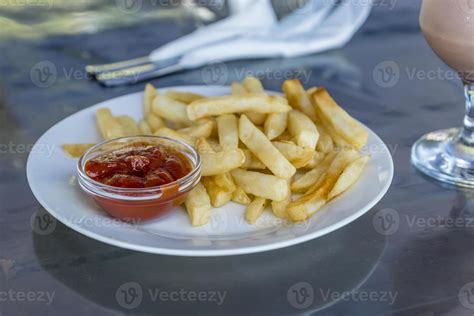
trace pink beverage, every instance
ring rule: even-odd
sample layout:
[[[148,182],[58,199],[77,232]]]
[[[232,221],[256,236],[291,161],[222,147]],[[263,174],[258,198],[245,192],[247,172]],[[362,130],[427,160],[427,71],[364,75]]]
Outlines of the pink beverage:
[[[474,0],[423,0],[420,18],[420,25],[426,39],[435,53],[448,65],[463,74],[466,81],[474,82]]]

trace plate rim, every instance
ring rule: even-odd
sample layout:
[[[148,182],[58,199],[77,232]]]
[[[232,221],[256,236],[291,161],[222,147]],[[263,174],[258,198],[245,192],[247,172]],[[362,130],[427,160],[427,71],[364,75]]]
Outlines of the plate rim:
[[[57,215],[53,208],[41,196],[35,187],[31,185],[30,172],[33,149],[28,156],[26,167],[26,172],[28,184],[34,196],[44,209],[57,220],[69,228],[81,234],[104,243],[121,248],[153,254],[193,257],[210,257],[227,256],[249,254],[264,252],[288,247],[312,240],[328,234],[345,226],[354,221],[366,213],[376,205],[386,194],[391,186],[394,175],[394,165],[392,155],[388,155],[389,159],[390,175],[385,185],[371,202],[367,204],[356,212],[340,221],[325,228],[290,239],[282,241],[271,242],[267,244],[236,248],[216,249],[173,249],[139,245],[122,241],[93,232],[69,222]],[[42,138],[49,132],[64,121],[75,115],[88,110],[92,107],[119,99],[143,94],[143,90],[142,91],[122,95],[96,103],[69,115],[57,122],[40,135],[32,148],[35,148]],[[160,87],[157,91],[169,89],[183,89],[204,88],[212,90],[215,89],[221,90],[225,89],[229,90],[229,86],[213,85],[183,85],[181,86]],[[372,129],[361,123],[366,129],[372,133],[375,137],[385,148],[389,152],[387,145]],[[281,93],[276,91],[267,90],[272,93]]]

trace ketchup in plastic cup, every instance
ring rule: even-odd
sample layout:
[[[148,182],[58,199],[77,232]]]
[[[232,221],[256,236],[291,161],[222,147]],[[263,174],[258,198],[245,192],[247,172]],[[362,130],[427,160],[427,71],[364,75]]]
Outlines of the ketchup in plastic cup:
[[[89,149],[80,159],[78,163],[78,180],[81,188],[88,194],[111,216],[127,221],[147,220],[161,217],[183,202],[187,194],[191,190],[199,183],[201,175],[201,163],[199,155],[194,148],[183,142],[166,137],[150,136],[135,136],[131,137],[125,137],[103,142]]]

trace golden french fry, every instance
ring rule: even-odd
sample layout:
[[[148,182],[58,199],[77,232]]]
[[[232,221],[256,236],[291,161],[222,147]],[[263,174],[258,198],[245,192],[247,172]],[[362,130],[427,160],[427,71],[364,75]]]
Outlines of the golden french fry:
[[[286,131],[284,132],[279,136],[274,139],[276,141],[293,141],[293,137]]]
[[[63,151],[69,156],[73,158],[78,158],[82,156],[86,151],[95,145],[96,144],[65,144],[61,147],[63,147]]]
[[[265,134],[269,140],[272,140],[276,138],[284,133],[287,127],[287,122],[288,114],[286,113],[273,113],[268,115],[264,123],[264,130]]]
[[[210,136],[212,132],[214,122],[211,120],[207,120],[200,122],[198,124],[185,128],[177,130],[182,134],[197,138],[203,137],[206,138]]]
[[[334,145],[333,141],[331,137],[324,127],[320,124],[317,128],[320,136],[318,142],[317,146],[317,150],[324,153],[328,153],[334,150]]]
[[[244,163],[245,159],[244,153],[240,149],[234,148],[236,149],[224,149],[223,151],[214,153],[206,152],[200,153],[201,157],[202,169],[202,176],[212,176],[221,174],[232,170],[240,167]]]
[[[259,129],[255,127],[245,115],[241,115],[239,122],[239,136],[241,140],[255,156],[277,176],[286,179],[290,178],[296,173],[296,169],[280,152]]]
[[[211,138],[207,139],[207,141],[210,147],[216,152],[222,151],[223,149],[223,148],[218,142],[213,139],[209,139]]]
[[[154,132],[154,136],[158,136],[167,137],[182,141],[186,143],[191,146],[194,146],[196,141],[193,137],[180,133],[179,132],[172,129],[165,127],[163,127]]]
[[[114,138],[126,136],[120,124],[108,108],[101,108],[96,111],[96,120],[98,128],[102,136],[105,140],[109,140]]]
[[[332,152],[327,155],[315,168],[307,172],[297,179],[291,183],[291,191],[296,192],[302,193],[304,192],[318,181],[329,168],[337,154],[337,152]]]
[[[238,124],[236,116],[232,114],[225,114],[217,117],[217,127],[219,139],[219,143],[221,144],[223,148],[238,148],[239,141],[238,128]]]
[[[165,93],[165,97],[166,96],[177,101],[187,104],[189,104],[194,101],[205,98],[205,96],[198,94],[189,92],[185,92],[173,90],[169,90]]]
[[[122,116],[117,116],[116,119],[118,121],[122,128],[125,137],[126,136],[134,136],[139,135],[141,134],[139,129],[138,126],[134,120],[134,119],[127,115],[120,115]]]
[[[247,207],[246,209],[245,216],[246,221],[250,224],[254,224],[261,215],[263,213],[266,203],[266,199],[260,197],[256,197]]]
[[[263,113],[251,112],[247,112],[243,114],[245,114],[253,124],[258,125],[263,125],[265,122],[267,115]]]
[[[314,185],[311,186],[305,194],[306,195],[310,194],[314,192],[324,185],[328,180],[331,184],[330,190],[333,187],[339,177],[346,167],[352,162],[360,158],[360,154],[356,151],[352,149],[338,151],[336,156],[329,167],[329,168]]]
[[[164,120],[160,117],[150,112],[145,118],[145,120],[148,124],[149,125],[151,130],[153,133],[157,131],[159,129],[163,127],[166,127],[165,124]]]
[[[237,186],[241,187],[246,193],[276,201],[283,201],[290,193],[288,182],[284,179],[279,178],[275,176],[241,169],[236,169],[231,171],[231,173]]]
[[[140,133],[140,134],[145,135],[152,135],[153,133],[149,125],[146,121],[142,119],[142,120],[139,121],[138,126]]]
[[[301,221],[307,219],[324,206],[327,202],[327,195],[331,188],[331,183],[325,182],[319,189],[312,193],[304,196],[295,201],[291,202],[288,206],[286,210],[288,215],[291,220],[296,221]]]
[[[154,86],[153,85],[148,83],[145,87],[144,94],[144,98],[143,102],[144,106],[143,111],[144,109],[144,116],[146,120],[148,116],[152,111],[152,106],[153,100],[158,93]]]
[[[271,204],[273,214],[278,217],[283,219],[287,219],[289,218],[286,210],[288,206],[291,202],[291,195],[287,195],[289,196],[282,201],[272,201]]]
[[[291,109],[287,102],[283,97],[276,95],[270,96],[263,94],[248,94],[242,96],[238,95],[228,96],[214,97],[198,100],[191,103],[187,108],[187,114],[190,120],[194,120],[209,116],[216,116],[226,114],[247,112],[268,113],[276,113],[287,112]]]
[[[321,152],[315,151],[314,153],[313,151],[313,156],[312,158],[305,167],[305,168],[312,169],[316,168],[322,161],[325,157],[326,156],[325,154]]]
[[[303,113],[296,110],[291,110],[288,115],[288,130],[295,139],[296,143],[301,147],[307,148],[315,151],[319,138],[319,133],[315,125],[311,119]]]
[[[154,114],[159,116],[170,122],[175,123],[182,123],[190,125],[191,123],[187,115],[187,105],[184,103],[175,100],[163,95],[157,94],[153,100],[152,106],[152,110]]]
[[[301,168],[306,166],[312,159],[315,151],[307,148],[300,147],[291,142],[277,142],[275,141],[271,143],[287,158],[290,163],[294,165],[295,168]]]
[[[195,147],[197,151],[201,154],[206,153],[215,153],[216,151],[205,138],[198,138],[195,142]]]
[[[232,195],[232,201],[237,203],[246,205],[251,203],[251,199],[250,198],[244,190],[243,192],[243,189],[237,186]]]
[[[294,108],[301,111],[308,116],[311,120],[316,121],[316,112],[304,88],[299,80],[295,79],[296,80],[286,80],[283,84],[282,88],[290,105]]]
[[[232,96],[233,95],[243,95],[247,93],[247,91],[243,85],[237,82],[233,82],[231,85]]]
[[[227,191],[223,188],[217,185],[212,177],[202,177],[201,181],[205,187],[210,199],[211,203],[212,206],[217,208],[222,206],[226,204],[230,201],[232,197],[232,193],[231,191]]]
[[[199,226],[204,225],[208,223],[212,208],[209,196],[203,184],[198,182],[198,185],[186,196],[185,203],[186,208],[192,224],[194,226]]]
[[[341,194],[347,190],[353,185],[355,184],[360,177],[365,167],[370,159],[370,156],[363,156],[349,164],[344,170],[338,179],[328,196],[328,200],[330,200]]]
[[[245,149],[241,150],[244,152],[245,157],[245,161],[243,165],[239,168],[246,169],[266,169],[266,166],[256,157],[255,157],[249,149]]]
[[[321,119],[325,121],[344,139],[356,148],[359,149],[366,145],[368,140],[368,132],[360,123],[348,114],[345,110],[341,108],[324,88],[316,90],[312,95],[312,99],[315,105],[316,112]]]
[[[349,164],[361,156],[354,150],[341,150],[337,154],[327,172],[299,199],[289,204],[287,211],[291,219],[295,221],[304,220],[311,216],[327,203],[329,194],[344,170]]]
[[[227,171],[227,173],[220,174],[215,176],[214,178],[214,182],[220,187],[228,191],[233,193],[236,189],[236,186],[231,175]]]
[[[245,89],[247,93],[264,93],[264,90],[262,82],[257,78],[253,76],[247,76],[242,82],[242,84]]]
[[[337,133],[333,127],[329,125],[329,123],[323,120],[320,121],[320,126],[323,126],[325,130],[329,135],[333,141],[336,146],[340,148],[353,148],[355,147],[348,142],[343,138],[343,137],[338,134]]]

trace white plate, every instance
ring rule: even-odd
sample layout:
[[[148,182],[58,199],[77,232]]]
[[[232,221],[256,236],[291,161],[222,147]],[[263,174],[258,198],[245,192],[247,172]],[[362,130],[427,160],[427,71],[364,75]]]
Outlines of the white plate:
[[[386,193],[391,183],[393,175],[393,163],[388,149],[381,139],[369,129],[369,143],[367,149],[372,154],[372,159],[361,178],[350,190],[334,200],[318,212],[309,220],[303,223],[294,224],[285,222],[273,216],[270,211],[265,212],[254,226],[248,225],[243,218],[245,207],[231,202],[218,210],[214,208],[209,225],[197,228],[191,226],[184,208],[177,210],[165,218],[141,224],[127,224],[107,216],[79,187],[75,178],[77,160],[69,158],[63,153],[61,146],[65,143],[91,143],[100,141],[95,122],[95,111],[100,107],[109,107],[115,115],[127,114],[138,120],[142,115],[142,93],[135,93],[106,101],[73,114],[55,125],[39,138],[32,150],[28,159],[27,168],[28,181],[33,193],[42,206],[59,221],[80,233],[100,241],[120,247],[151,253],[186,256],[217,256],[242,254],[260,252],[289,246],[313,239],[333,231],[353,221],[371,209]],[[173,87],[168,89],[184,90],[209,95],[222,95],[231,93],[228,87],[214,86],[188,86],[186,87]]]

